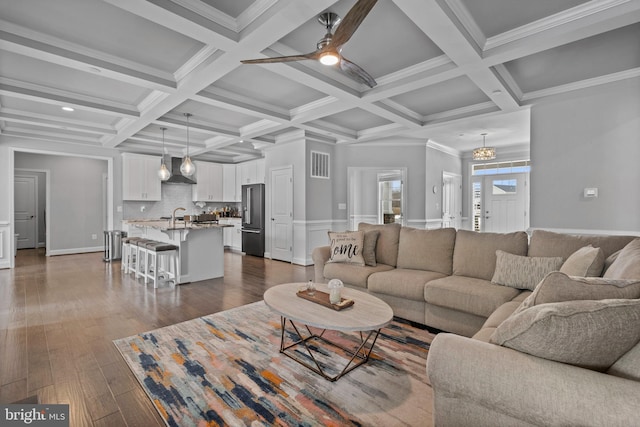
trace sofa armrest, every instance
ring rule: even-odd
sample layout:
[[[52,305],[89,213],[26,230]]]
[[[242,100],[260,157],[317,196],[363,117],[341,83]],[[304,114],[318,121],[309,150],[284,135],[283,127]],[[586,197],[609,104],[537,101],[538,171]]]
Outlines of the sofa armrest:
[[[640,382],[630,380],[578,367],[543,359],[500,346],[451,334],[440,334],[434,339],[428,354],[427,371],[434,393],[434,420],[436,425],[447,425],[447,420],[438,420],[438,401],[456,400],[471,403],[469,407],[481,407],[534,425],[557,426],[617,426],[640,425]],[[441,408],[445,418],[448,408]]]
[[[312,254],[312,259],[314,263],[314,281],[318,283],[324,283],[327,281],[324,276],[324,266],[326,262],[330,259],[330,246],[321,246],[313,249]]]

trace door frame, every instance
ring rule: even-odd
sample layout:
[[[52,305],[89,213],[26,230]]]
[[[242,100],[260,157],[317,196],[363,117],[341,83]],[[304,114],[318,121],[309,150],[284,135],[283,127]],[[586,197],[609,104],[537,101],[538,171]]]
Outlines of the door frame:
[[[523,180],[522,184],[524,188],[523,194],[524,212],[524,232],[530,227],[530,189],[529,185],[530,179],[530,172],[513,172],[515,173],[480,175],[475,177],[481,186],[481,214],[482,218],[481,227],[481,232],[486,232],[486,222],[485,218],[489,196],[490,187],[486,182],[501,178],[509,179],[514,176],[521,176]],[[472,200],[471,204],[473,204],[473,190],[471,193]]]
[[[45,193],[48,193],[48,183],[49,175],[47,170],[38,170],[18,168],[14,170],[14,186],[16,177],[25,177],[34,178],[35,184],[35,214],[36,220],[34,224],[35,229],[34,232],[34,247],[39,249],[39,211],[40,206],[38,194],[39,194],[39,183],[37,172],[45,174]],[[45,212],[48,212],[48,194],[45,194]],[[45,232],[45,251],[47,246],[48,233]],[[48,224],[45,223],[45,230],[49,230]],[[49,216],[45,216],[45,220],[46,222]]]
[[[15,153],[19,152],[60,156],[87,158],[97,159],[107,161],[107,172],[109,180],[107,199],[108,203],[106,207],[109,227],[112,230],[114,222],[113,208],[114,194],[114,157],[88,155],[84,154],[77,154],[60,151],[54,151],[24,148],[20,147],[9,147],[9,166],[5,172],[7,175],[9,203],[9,219],[10,237],[9,242],[10,254],[13,254],[15,250],[13,237],[15,233],[14,197]],[[47,173],[46,184],[47,188],[46,193],[47,217],[45,223],[47,228],[46,243],[46,256],[50,256],[50,250],[51,246],[50,235],[51,226],[50,221],[51,216],[50,201],[50,175]],[[10,256],[9,268],[15,268],[15,257]]]
[[[460,174],[446,171],[442,171],[442,180],[441,185],[442,189],[441,194],[441,216],[442,222],[444,225],[445,199],[446,196],[445,191],[445,180],[450,179],[456,180],[459,184],[459,188],[455,192],[455,203],[457,210],[455,219],[455,228],[458,229],[462,228],[462,175]]]
[[[287,170],[290,172],[291,180],[291,197],[289,201],[291,206],[291,222],[289,225],[288,233],[291,245],[290,255],[291,259],[288,261],[282,261],[292,263],[294,259],[294,228],[293,224],[294,220],[294,174],[293,165],[285,165],[283,166],[269,168],[268,178],[269,182],[268,197],[268,203],[265,202],[265,221],[269,218],[273,218],[272,206],[274,194],[273,182],[272,178],[275,171],[283,170]],[[267,245],[269,249],[268,257],[273,260],[273,239],[274,233],[273,228],[274,226],[273,221],[269,220],[268,245],[265,243],[265,250]],[[265,234],[267,229],[266,224],[265,225]],[[267,256],[266,251],[264,256]]]

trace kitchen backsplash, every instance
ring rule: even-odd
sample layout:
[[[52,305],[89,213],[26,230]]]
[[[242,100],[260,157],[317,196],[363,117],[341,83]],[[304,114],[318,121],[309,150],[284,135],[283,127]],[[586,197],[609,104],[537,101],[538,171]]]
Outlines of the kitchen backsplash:
[[[179,215],[188,214],[198,214],[210,210],[221,209],[227,206],[240,210],[240,203],[228,203],[218,202],[206,203],[204,208],[197,207],[192,200],[192,190],[191,185],[183,184],[163,184],[161,188],[161,201],[124,201],[123,206],[123,219],[156,219],[162,217],[169,217],[175,208],[182,207],[187,211],[179,211]]]

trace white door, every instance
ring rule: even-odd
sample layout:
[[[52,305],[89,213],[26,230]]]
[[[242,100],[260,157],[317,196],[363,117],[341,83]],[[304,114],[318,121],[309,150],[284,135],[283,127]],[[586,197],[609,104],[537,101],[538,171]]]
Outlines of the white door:
[[[14,182],[14,204],[15,226],[15,233],[19,235],[17,245],[18,249],[35,248],[37,232],[36,227],[36,220],[37,204],[36,197],[37,193],[36,186],[36,177],[30,176],[16,176]]]
[[[527,174],[504,174],[500,175],[486,176],[483,184],[484,196],[483,211],[484,231],[489,232],[500,232],[525,231],[528,227],[528,209],[527,202],[528,196],[527,179],[526,181]]]
[[[293,207],[293,194],[292,167],[285,167],[271,170],[271,257],[278,260],[292,262]]]
[[[461,228],[462,210],[461,206],[462,202],[462,175],[445,172],[443,172],[442,199],[442,228],[452,227],[457,229]]]

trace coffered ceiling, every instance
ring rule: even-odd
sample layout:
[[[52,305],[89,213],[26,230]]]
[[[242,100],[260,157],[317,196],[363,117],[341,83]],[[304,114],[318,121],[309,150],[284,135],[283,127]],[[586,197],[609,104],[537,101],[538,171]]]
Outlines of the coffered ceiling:
[[[162,141],[161,127],[167,127],[165,142],[169,153],[180,157],[186,150],[186,113],[190,113],[190,152],[195,158],[223,162],[238,162],[261,156],[259,149],[287,139],[294,132],[304,131],[307,138],[332,144],[355,144],[374,141],[430,140],[463,153],[481,143],[481,133],[488,132],[487,142],[496,147],[529,143],[529,106],[543,97],[640,75],[640,0],[379,0],[341,53],[364,69],[378,82],[374,89],[354,81],[337,69],[311,61],[253,65],[241,64],[240,60],[313,52],[326,31],[316,18],[327,10],[344,17],[356,0],[0,0],[0,138],[9,136],[83,145],[113,147],[123,151],[160,154]]]

